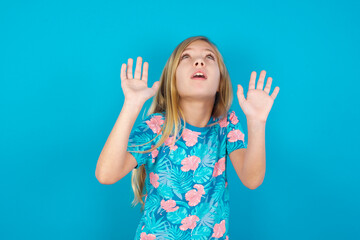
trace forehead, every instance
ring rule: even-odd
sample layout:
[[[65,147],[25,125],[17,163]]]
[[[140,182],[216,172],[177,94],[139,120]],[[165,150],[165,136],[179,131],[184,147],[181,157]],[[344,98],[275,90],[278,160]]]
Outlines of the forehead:
[[[187,46],[184,50],[184,51],[188,50],[199,51],[203,51],[207,50],[213,52],[213,53],[215,52],[212,46],[208,43],[204,41],[200,40],[196,40]]]

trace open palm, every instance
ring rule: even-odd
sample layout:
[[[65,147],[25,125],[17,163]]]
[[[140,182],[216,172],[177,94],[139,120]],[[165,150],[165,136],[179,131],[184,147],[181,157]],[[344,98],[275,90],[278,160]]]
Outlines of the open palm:
[[[251,74],[247,96],[245,100],[243,88],[239,83],[237,93],[239,104],[243,111],[246,116],[247,120],[253,120],[262,122],[266,122],[267,118],[272,107],[274,101],[278,93],[280,88],[276,87],[271,95],[269,95],[270,90],[272,81],[271,77],[268,78],[265,88],[263,89],[266,72],[263,70],[260,74],[256,89],[255,88],[256,73],[254,70]]]
[[[142,58],[139,56],[137,59],[134,78],[132,71],[133,63],[133,59],[131,58],[128,59],[128,65],[122,63],[120,76],[121,80],[121,86],[123,90],[125,98],[125,101],[131,102],[133,104],[137,104],[141,105],[145,103],[148,99],[155,95],[158,90],[160,85],[157,80],[150,89],[148,86],[148,66],[149,66],[148,62],[145,62],[143,68],[143,73],[141,77]]]

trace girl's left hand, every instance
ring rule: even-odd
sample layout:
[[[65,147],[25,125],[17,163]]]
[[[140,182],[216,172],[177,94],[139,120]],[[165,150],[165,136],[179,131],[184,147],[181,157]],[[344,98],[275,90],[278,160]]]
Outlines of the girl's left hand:
[[[264,80],[266,73],[264,69],[260,74],[256,89],[255,90],[255,85],[256,73],[254,70],[251,74],[247,96],[247,99],[245,99],[242,86],[238,84],[237,94],[240,106],[246,116],[247,120],[253,121],[266,122],[269,113],[272,107],[274,101],[279,91],[280,87],[275,87],[273,93],[269,96],[272,80],[271,76],[268,79],[265,87],[263,91]]]

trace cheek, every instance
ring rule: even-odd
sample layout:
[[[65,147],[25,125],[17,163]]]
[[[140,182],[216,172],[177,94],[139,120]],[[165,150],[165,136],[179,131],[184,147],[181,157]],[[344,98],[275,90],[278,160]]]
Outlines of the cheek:
[[[182,82],[185,80],[186,76],[185,72],[184,74],[185,70],[183,68],[179,67],[176,72],[175,77],[176,75],[176,80],[178,80]]]
[[[181,69],[179,69],[176,71],[175,78],[175,82],[176,88],[179,92],[179,89],[181,92],[182,86],[185,85],[180,83],[183,82],[183,77],[181,73]]]
[[[180,78],[181,78],[181,74],[182,70],[181,66],[178,66],[176,70],[176,71],[175,75],[177,79]]]
[[[220,70],[218,69],[214,69],[211,73],[211,74],[216,81],[219,81],[220,79]]]

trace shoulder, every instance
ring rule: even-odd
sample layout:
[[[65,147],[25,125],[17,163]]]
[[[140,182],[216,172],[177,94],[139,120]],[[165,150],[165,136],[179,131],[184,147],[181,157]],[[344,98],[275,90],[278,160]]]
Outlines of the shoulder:
[[[237,124],[239,120],[238,119],[237,114],[233,108],[230,108],[227,114],[227,121],[231,124],[235,125]]]
[[[164,114],[160,113],[152,113],[152,114],[145,116],[141,121],[140,125],[141,125],[143,129],[151,129],[153,133],[157,133],[156,134],[160,132],[165,120]]]
[[[142,121],[149,122],[149,121],[152,122],[157,122],[163,124],[163,123],[165,119],[165,115],[162,113],[153,113],[149,115],[145,117],[144,117]]]
[[[237,117],[235,112],[231,107],[226,113],[224,116],[225,117],[220,117],[216,120],[219,120],[219,122],[221,126],[222,127],[226,127],[231,123],[233,123],[235,118],[237,119]]]

